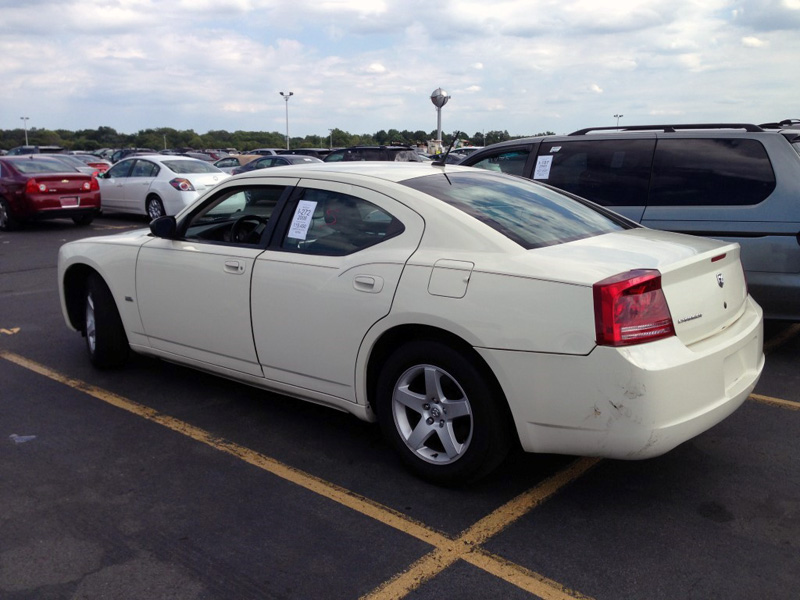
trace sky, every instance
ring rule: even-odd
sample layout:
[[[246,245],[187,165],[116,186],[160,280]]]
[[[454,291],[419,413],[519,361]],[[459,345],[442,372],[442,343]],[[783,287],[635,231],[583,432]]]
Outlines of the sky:
[[[559,0],[0,0],[0,129],[31,128],[78,130],[107,126],[125,134],[162,126],[204,133],[212,130],[285,132],[287,107],[290,136],[327,135],[333,127],[355,135],[392,129],[431,132],[437,129],[437,111],[429,97],[439,87],[451,97],[441,112],[442,128],[446,133],[505,131],[514,136],[550,131],[561,134],[593,126],[623,125],[714,122],[763,122],[800,117],[800,0]],[[280,92],[293,92],[287,105]]]

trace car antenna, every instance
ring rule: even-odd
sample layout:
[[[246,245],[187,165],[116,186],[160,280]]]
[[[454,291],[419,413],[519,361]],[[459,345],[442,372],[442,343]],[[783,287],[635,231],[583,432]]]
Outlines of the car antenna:
[[[460,131],[456,131],[454,134],[452,139],[443,158],[435,161],[432,164],[436,166],[445,166],[448,157],[452,149],[454,144],[460,135]]]

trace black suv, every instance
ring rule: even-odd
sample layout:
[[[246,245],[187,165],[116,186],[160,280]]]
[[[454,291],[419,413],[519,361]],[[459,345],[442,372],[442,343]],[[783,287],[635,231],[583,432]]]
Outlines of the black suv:
[[[356,146],[334,150],[324,157],[324,162],[349,161],[390,161],[413,162],[422,162],[422,161],[415,149],[409,146]]]
[[[586,198],[607,207],[649,227],[739,242],[751,293],[769,318],[800,320],[800,138],[792,120],[763,126],[747,124],[692,124],[586,128],[568,135],[525,138],[492,145],[467,157],[459,164],[504,172],[537,180]]]

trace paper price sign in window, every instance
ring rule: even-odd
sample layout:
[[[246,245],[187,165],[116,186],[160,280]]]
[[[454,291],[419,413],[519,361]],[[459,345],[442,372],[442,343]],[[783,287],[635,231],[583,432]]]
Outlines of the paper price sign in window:
[[[309,229],[312,222],[312,218],[318,202],[310,201],[300,201],[296,209],[287,237],[293,239],[305,240]]]
[[[534,180],[545,179],[545,180],[549,178],[551,168],[553,160],[553,155],[547,156],[539,156],[537,160],[533,178]]]

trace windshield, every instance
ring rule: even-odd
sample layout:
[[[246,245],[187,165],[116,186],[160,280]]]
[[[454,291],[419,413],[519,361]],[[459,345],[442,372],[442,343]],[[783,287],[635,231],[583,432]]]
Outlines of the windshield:
[[[585,203],[552,189],[521,178],[480,172],[470,173],[453,173],[430,175],[404,181],[405,185],[421,191],[463,211],[527,249],[548,246],[629,228],[636,226],[619,217],[615,217],[590,203]]]
[[[219,169],[212,164],[197,160],[184,160],[176,159],[174,160],[165,160],[161,163],[175,173],[184,174],[211,173],[222,173]]]

